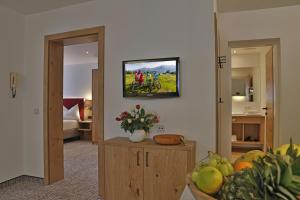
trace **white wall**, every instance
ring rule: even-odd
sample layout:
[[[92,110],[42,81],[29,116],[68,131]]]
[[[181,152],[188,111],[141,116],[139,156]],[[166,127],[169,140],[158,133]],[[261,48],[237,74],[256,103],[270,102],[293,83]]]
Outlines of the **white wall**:
[[[96,69],[98,68],[98,64],[94,64],[93,63],[89,64],[67,65],[64,66],[64,70],[63,91],[63,97],[66,98],[75,97],[82,98],[82,97],[87,99],[90,100],[92,99],[92,69]]]
[[[300,16],[300,6],[295,6],[293,7],[288,7],[262,10],[227,13],[222,13],[221,16],[220,25],[222,32],[222,51],[224,55],[226,53],[229,41],[250,40],[257,39],[280,38],[281,56],[281,60],[279,72],[279,100],[279,137],[274,139],[277,140],[281,143],[287,143],[292,136],[295,142],[300,143],[299,125],[300,115],[300,89],[299,80],[300,68],[299,51],[300,41],[299,37],[300,33],[300,27],[297,26]]]
[[[258,53],[253,53],[255,54],[240,54],[232,55],[231,59],[232,65],[231,63],[232,68],[244,68],[255,67],[259,66],[260,58]]]
[[[23,167],[22,162],[22,97],[22,93],[24,89],[23,84],[23,58],[24,36],[24,16],[6,8],[0,6],[0,25],[1,29],[0,34],[0,99],[1,102],[0,107],[0,125],[1,129],[0,134],[1,137],[0,142],[0,183],[9,179],[13,178],[22,174]],[[12,72],[18,72],[19,76],[19,86],[17,90],[17,95],[15,99],[12,99],[10,89],[10,82],[9,73]]]
[[[43,39],[44,35],[102,25],[106,25],[105,56],[105,138],[120,136],[122,132],[118,124],[114,119],[117,114],[137,103],[145,105],[150,109],[158,112],[168,132],[175,132],[184,134],[189,139],[197,140],[197,157],[205,156],[208,150],[215,150],[216,146],[215,123],[215,94],[214,53],[213,0],[189,0],[185,1],[179,0],[98,0],[92,2],[64,8],[26,17],[26,34],[25,61],[27,81],[26,88],[27,94],[24,100],[24,109],[27,115],[23,117],[26,125],[24,129],[25,147],[25,173],[37,176],[43,176],[43,126],[42,115],[32,115],[32,110],[36,107],[42,109],[43,97]],[[181,56],[181,97],[165,99],[127,99],[122,97],[122,60],[164,57]]]

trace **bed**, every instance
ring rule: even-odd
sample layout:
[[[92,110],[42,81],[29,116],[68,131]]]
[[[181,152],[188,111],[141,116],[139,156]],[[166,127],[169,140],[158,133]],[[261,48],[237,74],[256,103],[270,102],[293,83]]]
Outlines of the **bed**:
[[[63,120],[63,125],[64,139],[68,139],[78,137],[80,136],[78,130],[77,132],[78,128],[78,120]]]
[[[78,114],[78,119],[72,118],[65,116],[65,112],[64,115],[63,124],[63,128],[64,140],[69,139],[75,138],[79,138],[80,137],[80,133],[78,130],[78,125],[79,127],[78,121],[80,120],[84,120],[84,99],[82,98],[64,98],[63,101],[64,111],[65,109],[68,111],[72,109],[74,109],[74,107],[78,105],[78,112],[77,110],[75,111],[79,113]]]

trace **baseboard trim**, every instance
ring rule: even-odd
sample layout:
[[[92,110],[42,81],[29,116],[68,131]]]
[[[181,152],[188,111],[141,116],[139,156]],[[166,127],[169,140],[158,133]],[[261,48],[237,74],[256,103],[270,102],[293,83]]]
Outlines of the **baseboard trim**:
[[[0,183],[0,189],[2,189],[21,182],[34,182],[39,184],[43,184],[43,178],[36,177],[25,175],[21,175],[21,176],[8,180],[4,182]]]

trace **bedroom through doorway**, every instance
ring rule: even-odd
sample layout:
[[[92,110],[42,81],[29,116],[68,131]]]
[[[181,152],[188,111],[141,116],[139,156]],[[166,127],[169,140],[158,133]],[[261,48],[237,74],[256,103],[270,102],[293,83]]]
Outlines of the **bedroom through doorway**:
[[[98,102],[97,100],[98,80],[98,42],[90,42],[92,43],[87,43],[64,46],[63,94],[63,122],[64,154],[64,181],[73,184],[79,185],[81,190],[88,190],[97,195],[97,185],[98,181],[96,177],[98,166],[97,130],[95,124],[94,113],[96,116],[96,110],[93,110],[94,106]],[[86,180],[85,184],[81,184],[82,179]]]
[[[51,184],[60,181],[66,182],[72,185],[86,185],[86,188],[77,188],[97,195],[102,196],[104,189],[104,159],[103,155],[104,123],[104,28],[103,26],[61,33],[45,36],[45,55],[44,78],[44,180],[45,184]]]
[[[97,92],[98,86],[98,42],[91,42],[93,43],[88,43],[65,46],[64,49],[64,61],[63,84],[63,120],[64,142],[65,144],[79,140],[88,142],[92,144],[97,144],[97,136],[96,132],[97,130],[93,124],[93,117],[96,112],[93,112],[93,104],[97,104],[97,96],[95,95]]]

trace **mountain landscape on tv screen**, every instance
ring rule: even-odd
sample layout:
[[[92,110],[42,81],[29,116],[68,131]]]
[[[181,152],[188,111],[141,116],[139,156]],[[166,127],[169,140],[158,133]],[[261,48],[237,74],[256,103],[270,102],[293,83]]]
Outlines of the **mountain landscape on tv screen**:
[[[145,72],[151,72],[166,73],[172,73],[176,72],[176,66],[164,65],[160,65],[160,66],[153,68],[145,68],[137,69],[144,73]],[[135,70],[127,70],[130,71],[137,71]]]

